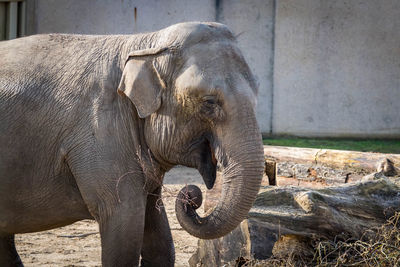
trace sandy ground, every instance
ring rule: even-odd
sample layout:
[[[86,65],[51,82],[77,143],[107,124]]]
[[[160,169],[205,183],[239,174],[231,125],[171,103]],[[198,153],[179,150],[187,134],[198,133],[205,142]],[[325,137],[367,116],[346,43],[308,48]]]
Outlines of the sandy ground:
[[[16,235],[16,243],[17,249],[25,266],[101,266],[101,256],[100,237],[98,233],[98,226],[94,221],[86,220],[68,226],[48,231],[29,234]],[[194,184],[199,185],[204,194],[205,187],[202,183],[202,179],[196,170],[183,167],[175,167],[165,176],[163,199],[166,209],[174,241],[176,253],[176,266],[188,266],[188,260],[195,251],[197,246],[197,238],[190,235],[181,228],[176,218],[174,209],[175,197],[181,188],[187,184]]]

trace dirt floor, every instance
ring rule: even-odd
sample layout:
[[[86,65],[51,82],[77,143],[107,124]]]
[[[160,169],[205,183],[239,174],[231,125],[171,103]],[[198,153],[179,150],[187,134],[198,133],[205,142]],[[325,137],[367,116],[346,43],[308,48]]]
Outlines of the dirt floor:
[[[48,231],[36,233],[19,235],[16,236],[16,243],[17,249],[25,266],[101,266],[101,256],[100,237],[98,233],[98,226],[94,221],[84,220],[68,226]],[[196,170],[183,167],[175,167],[165,176],[164,185],[163,200],[166,208],[175,246],[176,254],[176,266],[188,266],[188,260],[195,251],[197,246],[197,238],[190,235],[181,228],[176,218],[174,209],[175,197],[181,188],[188,184],[196,184],[205,192],[205,187],[202,183],[202,179]]]

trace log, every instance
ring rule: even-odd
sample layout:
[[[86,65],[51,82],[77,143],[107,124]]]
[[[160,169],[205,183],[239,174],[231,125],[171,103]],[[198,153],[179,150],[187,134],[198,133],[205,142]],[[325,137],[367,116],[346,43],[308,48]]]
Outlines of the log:
[[[349,168],[351,169],[362,170],[368,172],[373,172],[376,168],[376,163],[384,158],[388,158],[397,163],[400,164],[400,154],[390,154],[366,152],[348,151],[324,149],[301,148],[293,147],[271,146],[264,146],[264,154],[266,158],[275,160],[278,162],[284,162],[286,161],[313,165],[322,164],[334,168],[345,169]]]
[[[396,173],[400,164],[400,154],[389,154],[349,151],[329,150],[302,148],[271,146],[264,146],[265,162],[265,167],[264,176],[262,180],[262,186],[268,185],[289,186],[287,185],[317,188],[322,188],[331,185],[335,185],[349,182],[354,182],[362,179],[362,175],[352,173],[360,171],[371,173],[376,170],[377,174],[373,173],[368,176],[373,176],[382,177],[379,173],[383,171],[383,168],[391,167],[386,171],[385,176],[394,176],[387,173]],[[289,161],[308,165],[312,179],[297,179],[281,176],[277,176],[277,165],[286,161]],[[204,211],[206,212],[217,204],[221,193],[222,187],[221,174],[217,173],[215,184],[211,190],[207,190],[204,205]],[[349,172],[346,176],[335,178],[331,177],[329,184],[324,177],[318,177],[318,173],[313,168],[318,165],[324,165],[332,168],[345,169]],[[363,180],[372,179],[366,176]]]
[[[213,240],[200,240],[198,251],[191,257],[190,266],[221,266],[228,263],[232,264],[241,257],[249,259],[265,259],[272,255],[282,255],[282,250],[307,250],[307,243],[303,240],[326,239],[333,239],[338,235],[359,238],[369,229],[380,226],[395,212],[400,210],[400,177],[394,178],[384,178],[362,182],[352,183],[320,189],[310,189],[290,186],[286,187],[264,186],[260,191],[253,207],[250,211],[247,219],[236,229],[225,237]],[[279,238],[279,242],[275,243]]]
[[[274,157],[266,154],[265,174],[262,183],[262,188],[252,209],[247,220],[243,221],[239,227],[225,237],[213,240],[199,240],[198,251],[191,257],[190,266],[221,266],[227,263],[235,265],[239,259],[254,259],[261,260],[266,259],[272,255],[281,256],[296,253],[303,255],[310,253],[309,240],[323,238],[330,239],[339,234],[345,234],[356,238],[367,229],[377,226],[383,223],[393,210],[400,209],[400,178],[387,178],[400,173],[398,166],[400,155],[375,153],[279,147],[265,146],[265,150],[269,153],[273,151]],[[344,168],[350,171],[375,172],[364,177],[362,183],[355,183],[345,177],[340,181],[336,181],[334,187],[319,178],[314,168],[322,165],[335,168]],[[309,166],[310,175],[316,179],[304,180],[277,176],[276,163],[280,164],[287,161],[305,164]],[[214,207],[220,198],[221,186],[221,176],[217,175],[216,184],[212,190],[207,191],[204,207],[205,211]],[[279,187],[290,184],[295,186]],[[278,187],[266,186],[278,184]],[[341,187],[336,185],[344,183]]]
[[[264,187],[260,192],[249,214],[249,217],[264,222],[270,230],[284,234],[293,234],[308,237],[317,237],[332,238],[339,234],[345,233],[356,238],[360,237],[366,229],[378,226],[384,222],[394,211],[400,209],[400,178],[389,179],[387,178],[370,181],[312,190],[306,188],[292,187],[285,187],[281,188],[271,187]]]
[[[268,181],[269,185],[277,185],[276,176],[277,169],[276,162],[275,160],[267,159],[265,159],[265,168],[264,172],[267,177],[268,177]]]

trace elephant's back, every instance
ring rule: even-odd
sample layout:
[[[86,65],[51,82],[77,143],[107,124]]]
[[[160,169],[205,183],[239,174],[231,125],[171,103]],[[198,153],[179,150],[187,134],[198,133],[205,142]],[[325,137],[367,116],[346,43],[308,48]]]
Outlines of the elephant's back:
[[[0,78],[2,78],[9,73],[13,72],[13,74],[28,72],[38,67],[53,67],[51,68],[57,67],[57,63],[69,63],[73,62],[75,58],[79,58],[76,52],[80,50],[81,51],[88,50],[87,45],[89,38],[86,36],[82,37],[80,42],[74,35],[54,34],[43,34],[39,35],[36,35],[0,42],[0,56],[2,63],[0,66]]]
[[[76,95],[72,96],[68,91],[68,85],[72,85],[71,80],[80,74],[85,72],[85,59],[80,58],[78,53],[85,54],[88,49],[86,44],[95,37],[58,34],[43,34],[20,38],[8,41],[0,42],[0,56],[2,63],[0,66],[0,124],[1,122],[0,131],[12,131],[13,128],[18,129],[22,129],[24,125],[30,125],[35,126],[40,118],[46,119],[50,119],[57,109],[62,110],[66,106],[70,105],[74,101],[64,96],[79,97]]]
[[[51,93],[50,91],[72,88],[77,82],[81,85],[87,85],[87,82],[95,72],[94,70],[97,60],[108,50],[103,48],[104,41],[110,38],[106,36],[62,34],[40,34],[16,39],[8,41],[0,42],[0,56],[2,64],[0,64],[0,101],[4,100],[6,95],[20,95],[26,93],[31,96]],[[60,95],[57,91],[52,93]]]
[[[38,117],[52,119],[56,114],[75,111],[80,102],[88,98],[89,91],[100,81],[106,77],[112,66],[113,53],[119,50],[112,45],[117,46],[124,38],[117,36],[58,34],[41,34],[8,41],[0,42],[0,124],[9,119],[10,123],[22,113],[33,114],[34,121]]]
[[[43,64],[45,59],[46,61],[47,55],[57,53],[60,48],[48,41],[50,40],[50,34],[42,34],[40,35],[36,35],[5,41],[0,42],[0,56],[2,63],[0,66],[0,78],[3,78],[5,74],[18,71],[22,72],[36,65]]]
[[[107,36],[97,35],[87,35],[65,34],[39,34],[0,42],[0,55],[2,62],[0,68],[9,67],[9,64],[20,62],[31,62],[36,61],[38,65],[44,62],[41,62],[50,56],[59,55],[61,58],[54,58],[53,61],[58,61],[63,58],[63,54],[71,56],[71,53],[80,50],[86,51],[90,50],[89,45],[99,42],[103,39],[107,38]],[[73,57],[69,57],[70,60],[73,60]]]

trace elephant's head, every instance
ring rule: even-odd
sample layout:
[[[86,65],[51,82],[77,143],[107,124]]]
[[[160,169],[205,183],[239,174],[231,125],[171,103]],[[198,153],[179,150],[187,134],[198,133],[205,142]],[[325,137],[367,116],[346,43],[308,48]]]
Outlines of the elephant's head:
[[[125,94],[134,104],[140,118],[144,119],[144,133],[147,144],[157,161],[168,168],[178,164],[197,168],[201,174],[207,187],[212,188],[215,182],[217,165],[221,170],[223,177],[222,196],[212,213],[205,217],[199,217],[194,209],[196,200],[187,202],[177,199],[176,206],[177,217],[182,227],[194,236],[207,239],[220,237],[230,232],[245,218],[258,192],[263,172],[264,163],[261,136],[256,120],[254,111],[257,91],[256,83],[250,70],[237,46],[234,36],[224,25],[213,23],[185,23],[172,26],[157,33],[156,40],[163,45],[157,45],[153,48],[132,52],[127,60],[118,92]],[[187,194],[192,198],[197,198],[198,203],[201,196],[194,187]]]

